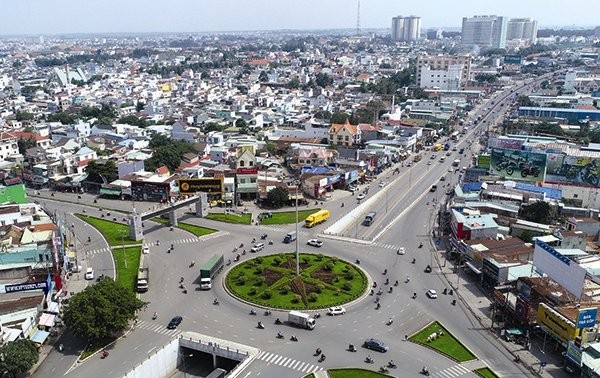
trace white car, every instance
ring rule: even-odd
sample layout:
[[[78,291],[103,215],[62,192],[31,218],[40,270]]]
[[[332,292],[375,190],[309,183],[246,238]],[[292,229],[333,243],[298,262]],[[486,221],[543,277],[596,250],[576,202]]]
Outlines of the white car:
[[[450,172],[450,173],[454,172],[454,170],[451,166],[449,169],[448,167],[448,172]]]
[[[380,181],[379,187],[383,187],[387,184],[386,183],[382,181],[381,183]]]
[[[318,239],[311,239],[307,241],[307,245],[313,246],[316,247],[321,247],[323,245],[323,241],[322,241]]]
[[[359,190],[359,188],[355,186],[351,186],[347,189],[351,192],[354,192]]]
[[[142,250],[142,253],[145,254],[149,254],[150,250],[149,251],[149,246],[144,246]]]
[[[432,162],[430,161],[428,161],[427,165],[432,165]]]
[[[340,306],[335,306],[337,307],[330,307],[328,310],[328,315],[334,316],[337,315],[341,315],[345,314],[346,310],[344,307]]]
[[[94,278],[94,273],[93,268],[89,267],[88,267],[85,274],[85,279],[88,280],[93,280]]]
[[[400,255],[404,255],[405,253],[405,249],[404,247],[400,247],[397,252]]]
[[[432,299],[436,299],[438,296],[437,297],[437,292],[435,290],[431,289],[429,290],[428,290],[426,294],[427,294],[428,297]]]
[[[365,198],[367,196],[363,193],[362,193],[358,195],[357,198],[359,200],[361,200]]]

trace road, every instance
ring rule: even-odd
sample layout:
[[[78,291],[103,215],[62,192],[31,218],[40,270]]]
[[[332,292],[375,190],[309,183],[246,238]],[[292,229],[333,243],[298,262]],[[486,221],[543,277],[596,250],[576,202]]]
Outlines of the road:
[[[434,319],[440,321],[495,371],[504,375],[523,375],[522,371],[497,346],[460,305],[452,306],[450,296],[440,295],[448,285],[435,268],[431,274],[422,272],[426,264],[435,265],[428,243],[433,217],[445,191],[440,188],[433,194],[428,189],[444,175],[448,177],[447,183],[454,185],[458,180],[457,173],[449,174],[448,169],[457,152],[453,152],[446,162],[427,165],[427,157],[411,168],[403,167],[398,175],[382,174],[383,178],[371,184],[369,196],[382,192],[381,199],[371,207],[378,212],[377,222],[371,227],[361,226],[354,236],[364,239],[376,239],[373,244],[367,245],[345,240],[326,240],[322,251],[352,261],[360,259],[362,269],[383,287],[383,270],[388,269],[387,279],[400,281],[394,292],[382,294],[380,310],[375,310],[374,297],[368,296],[346,307],[348,311],[344,316],[319,318],[315,331],[305,331],[272,324],[275,317],[286,319],[286,312],[274,311],[271,318],[248,315],[250,307],[228,296],[221,285],[215,285],[211,291],[197,291],[198,267],[218,251],[233,260],[232,248],[242,242],[249,247],[251,239],[266,231],[276,243],[266,246],[262,254],[293,250],[294,246],[280,243],[281,237],[293,226],[239,226],[190,217],[186,222],[220,229],[218,234],[198,239],[183,231],[146,222],[145,242],[153,245],[148,260],[151,267],[150,290],[140,297],[150,304],[139,316],[139,321],[127,336],[108,348],[112,352],[106,361],[94,356],[80,365],[76,363],[76,355],[83,345],[73,339],[65,345],[65,353],[53,352],[34,376],[41,377],[63,375],[78,377],[122,376],[183,330],[190,330],[255,346],[263,351],[254,363],[247,368],[245,375],[249,377],[262,375],[297,376],[323,368],[343,366],[377,367],[392,359],[406,372],[418,372],[422,366],[427,365],[435,377],[471,376],[453,361],[417,345],[404,341],[404,336],[413,333]],[[84,205],[41,200],[46,208],[64,213],[68,224],[73,224],[81,248],[85,248],[84,266],[93,266],[98,273],[114,276],[110,252],[96,231],[69,214],[83,211]],[[357,354],[345,351],[350,342],[358,347],[369,337],[382,338],[390,347],[390,351],[384,355],[359,348]],[[328,204],[335,220],[356,206],[351,193],[343,193]],[[309,230],[301,228],[299,239],[301,250],[315,252],[314,248],[305,246],[306,239],[318,236],[327,225],[321,225]],[[173,315],[181,315],[185,319],[178,330],[166,330],[166,324]],[[458,143],[457,148],[463,147],[481,128],[482,123]],[[318,363],[313,352],[319,346],[327,356],[326,362]],[[439,299],[427,299],[425,291],[434,288],[440,293]],[[181,276],[190,290],[184,295],[177,285]],[[375,365],[369,365],[362,362],[368,354],[375,358]],[[257,320],[265,321],[266,329],[261,331],[255,327]],[[470,156],[466,150],[461,163],[467,166]],[[287,338],[293,333],[299,337],[299,343],[292,342]],[[396,255],[396,249],[406,247],[406,255]],[[275,339],[277,331],[284,332],[285,340]],[[165,252],[170,242],[176,246],[172,253]],[[212,305],[213,298],[219,298],[220,306]],[[390,317],[395,321],[390,327],[385,323]],[[88,215],[99,211],[88,206]],[[156,311],[159,317],[152,321],[151,314]],[[382,180],[388,183],[382,188],[377,184]],[[188,267],[191,261],[196,261],[196,268]],[[419,242],[424,242],[425,248],[417,248]],[[156,239],[161,241],[161,247],[155,246]],[[417,299],[411,299],[413,291],[417,293]],[[251,257],[248,252],[241,260]],[[414,256],[416,264],[409,263]]]

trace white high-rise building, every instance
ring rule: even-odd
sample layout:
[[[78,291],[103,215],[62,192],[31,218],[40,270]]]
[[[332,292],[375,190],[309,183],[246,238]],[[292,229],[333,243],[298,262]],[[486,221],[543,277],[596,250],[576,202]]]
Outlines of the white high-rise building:
[[[471,57],[467,55],[463,56],[435,55],[433,56],[418,56],[416,64],[417,70],[416,84],[421,88],[438,88],[444,90],[457,90],[465,86],[470,77]]]
[[[517,18],[513,19],[510,19],[507,24],[507,31],[506,40],[521,40],[530,42],[531,44],[535,44],[537,41],[537,36],[538,26],[537,21],[530,18]]]
[[[507,18],[505,17],[492,15],[494,16],[475,16],[470,18],[464,17],[462,23],[461,43],[466,46],[477,46],[481,48],[504,48],[506,44],[507,22]]]
[[[392,17],[392,24],[391,33],[392,41],[401,42],[406,42],[415,41],[420,38],[421,28],[421,18],[416,16],[403,17],[403,16]]]

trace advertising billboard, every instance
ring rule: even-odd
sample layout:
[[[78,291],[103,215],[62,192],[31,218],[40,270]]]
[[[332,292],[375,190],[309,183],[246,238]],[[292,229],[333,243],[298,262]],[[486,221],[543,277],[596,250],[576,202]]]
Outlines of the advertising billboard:
[[[600,159],[596,158],[568,156],[561,154],[548,154],[548,164],[547,169],[546,182],[551,183],[580,186],[599,187],[600,181]]]
[[[584,309],[580,309],[578,314],[577,321],[577,328],[590,328],[595,326],[597,317],[598,309],[596,308],[588,308]]]
[[[573,322],[563,316],[545,304],[541,302],[538,307],[537,318],[537,322],[566,346],[568,342],[575,339],[579,334],[578,330]]]
[[[540,240],[536,240],[534,251],[533,262],[536,269],[547,275],[556,282],[577,298],[580,298],[583,292],[586,273],[585,269],[557,251],[552,247]]]
[[[131,194],[134,200],[139,201],[148,201],[165,202],[169,200],[170,194],[170,183],[161,182],[131,181]]]
[[[521,150],[524,140],[520,139],[497,138],[490,138],[488,141],[488,148],[500,148],[516,150]]]
[[[178,179],[179,193],[182,194],[195,194],[196,192],[217,193],[223,193],[223,178],[196,178],[194,179]]]
[[[544,154],[500,148],[491,148],[490,173],[519,181],[540,182],[544,181],[544,177],[546,166],[546,155]]]
[[[520,65],[522,61],[522,59],[521,55],[511,54],[504,56],[504,64],[511,65]]]
[[[478,155],[477,160],[477,167],[479,168],[488,169],[490,168],[491,156],[489,155]]]

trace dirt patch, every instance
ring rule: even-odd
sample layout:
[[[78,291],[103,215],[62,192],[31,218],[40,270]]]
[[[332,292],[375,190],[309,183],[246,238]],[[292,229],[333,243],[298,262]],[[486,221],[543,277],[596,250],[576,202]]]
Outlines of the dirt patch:
[[[283,275],[282,273],[267,269],[263,273],[263,277],[265,278],[265,282],[267,286],[271,286],[272,285],[280,279]]]
[[[336,275],[332,272],[324,269],[325,268],[321,268],[312,273],[312,278],[316,279],[324,282],[328,284],[333,284],[333,281]]]
[[[295,258],[288,258],[288,259],[282,262],[279,266],[279,267],[287,269],[291,269],[295,270],[296,268],[296,262]],[[307,263],[300,262],[299,266],[301,270],[308,268],[311,265]]]

